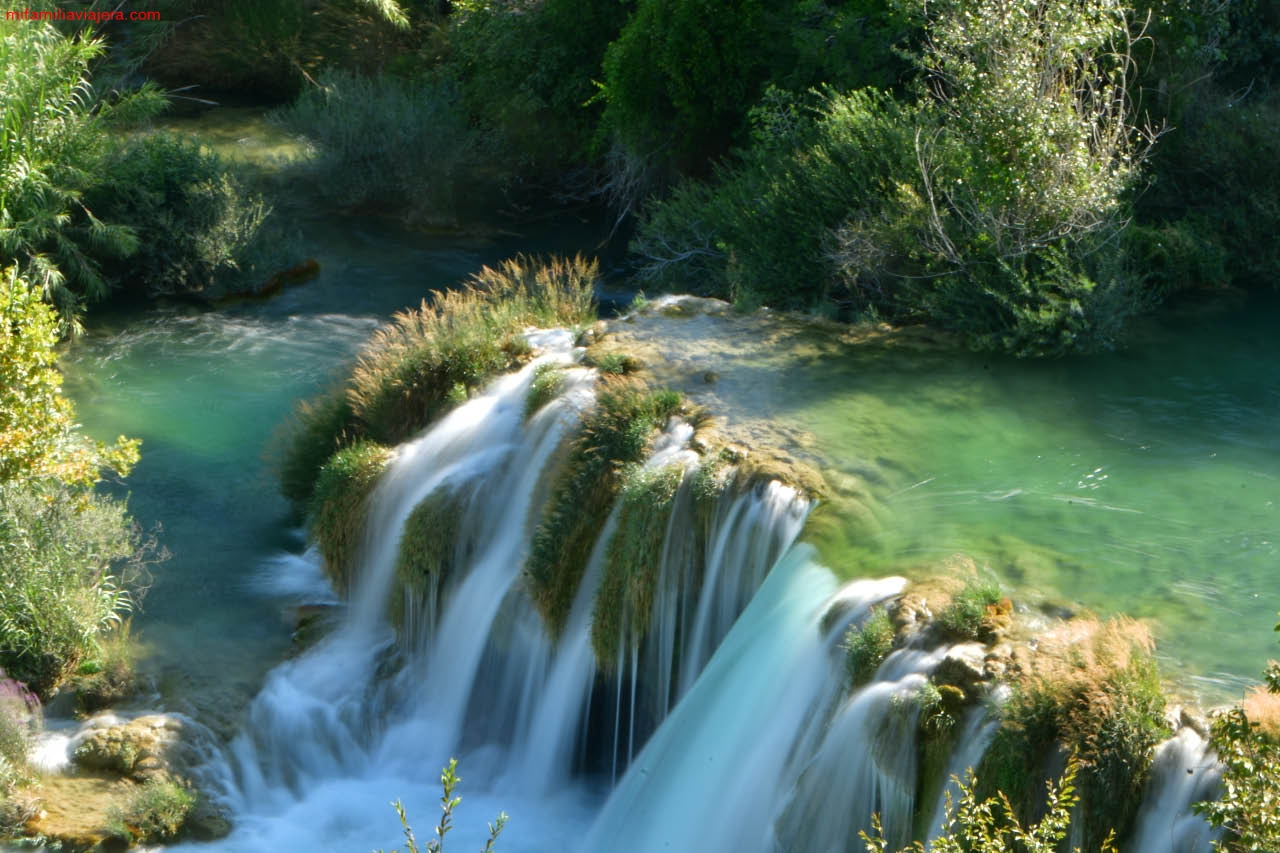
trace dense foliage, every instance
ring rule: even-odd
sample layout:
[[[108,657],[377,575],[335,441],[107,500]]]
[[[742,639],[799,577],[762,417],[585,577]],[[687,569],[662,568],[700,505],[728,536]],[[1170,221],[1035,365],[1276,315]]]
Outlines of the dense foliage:
[[[0,579],[0,667],[41,694],[48,692],[75,670],[76,665],[99,654],[100,638],[126,618],[134,602],[130,589],[142,576],[147,553],[122,503],[93,493],[92,486],[106,469],[125,474],[137,458],[139,442],[122,438],[112,448],[90,441],[78,432],[71,403],[61,393],[61,376],[54,365],[59,321],[53,309],[39,298],[39,291],[10,268],[0,280],[0,459],[0,564],[6,569]]]

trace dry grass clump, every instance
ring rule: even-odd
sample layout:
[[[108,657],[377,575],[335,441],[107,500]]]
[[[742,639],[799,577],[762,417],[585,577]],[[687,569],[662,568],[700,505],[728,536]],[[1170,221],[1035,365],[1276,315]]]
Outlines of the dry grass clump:
[[[1165,701],[1152,653],[1153,641],[1147,627],[1131,619],[1119,618],[1101,622],[1089,617],[1072,621],[1041,638],[1038,648],[1013,679],[1011,697],[1002,709],[1002,725],[977,774],[985,790],[1005,792],[1024,821],[1041,813],[1045,783],[1054,773],[1054,768],[1028,762],[1028,756],[1076,755],[1081,765],[1080,783],[1086,830],[1084,849],[1097,849],[1108,831],[1114,829],[1123,837],[1137,811],[1154,747],[1169,733],[1164,719]]]
[[[1258,686],[1249,691],[1244,698],[1243,709],[1249,722],[1255,725],[1257,733],[1263,738],[1273,744],[1280,744],[1280,694],[1272,692],[1265,686]]]

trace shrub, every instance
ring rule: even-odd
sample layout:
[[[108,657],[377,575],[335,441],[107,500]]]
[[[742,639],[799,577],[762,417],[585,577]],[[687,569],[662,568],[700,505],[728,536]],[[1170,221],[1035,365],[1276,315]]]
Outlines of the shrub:
[[[678,185],[669,198],[646,207],[632,248],[642,259],[641,276],[665,287],[787,309],[813,308],[830,298],[838,273],[827,252],[830,236],[855,211],[869,222],[879,222],[881,214],[910,175],[911,126],[909,113],[886,95],[866,90],[843,95],[830,92],[800,100],[774,89],[755,113],[756,131],[753,145],[717,172],[714,183],[686,182]],[[889,253],[892,245],[881,245],[889,235],[876,235],[877,252]]]
[[[747,107],[756,100],[766,81],[776,50],[785,43],[785,19],[760,0],[730,3],[723,0],[640,0],[633,15],[608,49],[604,61],[605,124],[626,149],[646,158],[653,157],[677,172],[702,171],[709,159],[722,155],[743,133]]]
[[[599,666],[607,672],[617,663],[620,642],[628,648],[638,645],[646,635],[653,608],[664,545],[675,497],[684,476],[684,469],[678,465],[654,470],[633,467],[624,477],[617,527],[607,546],[602,582],[595,601],[592,623],[592,643]],[[627,636],[621,635],[625,625]]]
[[[399,214],[415,224],[456,225],[468,202],[478,211],[484,209],[485,197],[502,178],[489,170],[491,144],[469,124],[455,83],[442,75],[409,81],[385,75],[370,77],[333,69],[320,74],[319,86],[306,89],[292,105],[274,114],[274,119],[289,131],[306,136],[315,146],[314,157],[297,165],[326,202],[351,210]]]
[[[41,711],[38,699],[21,684],[8,678],[0,669],[0,833],[16,835],[32,810],[31,803],[18,794],[18,789],[33,781],[34,776],[27,762],[30,748],[41,723]]]
[[[652,392],[630,380],[605,378],[594,407],[585,417],[562,470],[558,473],[548,507],[534,535],[532,550],[526,568],[534,600],[551,635],[558,636],[566,621],[595,544],[623,482],[624,467],[642,462],[654,430],[661,428],[682,403],[678,393]]]
[[[122,502],[52,483],[0,486],[0,563],[6,567],[5,583],[0,586],[0,666],[41,695],[46,695],[83,662],[99,656],[103,637],[118,626],[134,608],[149,561],[156,557],[155,545],[143,542]]]
[[[1125,619],[1100,624],[1088,619],[1067,624],[1059,633],[1043,636],[1029,668],[1013,680],[1011,695],[1001,710],[1001,725],[977,773],[985,791],[1001,791],[1024,820],[1038,813],[1043,780],[1042,770],[1028,756],[1052,757],[1057,750],[1078,757],[1081,769],[1081,802],[1085,849],[1096,849],[1108,828],[1124,836],[1138,810],[1155,746],[1169,733],[1164,717],[1165,702],[1151,650],[1151,635],[1139,624]]]
[[[994,619],[1000,615],[999,606],[1002,599],[998,583],[990,579],[971,579],[952,598],[939,614],[935,622],[946,638],[952,641],[976,641],[989,642],[994,636]]]
[[[105,267],[114,287],[126,287],[149,296],[201,292],[213,289],[248,289],[267,276],[252,263],[267,253],[260,239],[271,210],[260,195],[249,190],[220,156],[190,140],[163,132],[117,143],[103,161],[103,178],[87,196],[89,207],[107,221],[127,223],[138,237],[138,249],[124,262]]]
[[[75,328],[76,316],[83,302],[101,300],[109,290],[100,268],[104,258],[129,256],[138,246],[138,238],[127,225],[99,219],[83,202],[83,195],[100,178],[109,129],[152,115],[164,104],[156,89],[148,87],[133,95],[115,99],[99,97],[90,81],[89,66],[104,53],[101,39],[64,37],[52,24],[0,19],[0,180],[0,270],[14,263],[58,310],[66,330]]]
[[[971,773],[966,782],[958,782],[960,798],[958,804],[948,795],[942,834],[928,844],[927,850],[937,853],[1006,853],[1013,850],[1022,853],[1057,853],[1068,834],[1079,798],[1074,785],[1080,767],[1075,761],[1071,761],[1059,781],[1047,785],[1045,814],[1037,821],[1024,826],[1008,799],[1002,794],[979,800],[977,781]],[[874,837],[860,832],[868,853],[890,853],[891,849],[884,836],[878,814],[873,819]],[[1099,853],[1115,853],[1114,837],[1109,834],[1098,846]],[[902,853],[925,853],[927,845],[917,841],[903,849]]]
[[[850,626],[844,637],[842,645],[845,651],[846,674],[852,687],[858,687],[870,682],[881,664],[891,651],[895,640],[895,630],[885,608],[875,607],[863,624]]]
[[[114,808],[108,813],[108,825],[112,835],[130,842],[157,842],[175,839],[181,831],[188,815],[196,804],[197,795],[179,782],[166,778],[155,778],[147,780],[131,798],[124,809]]]
[[[361,442],[337,452],[321,467],[311,499],[309,515],[309,528],[314,539],[318,542],[329,575],[340,592],[345,593],[350,587],[355,560],[359,555],[367,512],[367,501],[391,457],[391,451],[372,442]]]
[[[534,173],[569,169],[588,159],[602,109],[596,85],[606,47],[613,41],[630,14],[628,3],[600,3],[593,0],[545,0],[535,5],[479,2],[457,2],[449,27],[449,38],[468,112],[500,136],[503,158],[520,171]]]

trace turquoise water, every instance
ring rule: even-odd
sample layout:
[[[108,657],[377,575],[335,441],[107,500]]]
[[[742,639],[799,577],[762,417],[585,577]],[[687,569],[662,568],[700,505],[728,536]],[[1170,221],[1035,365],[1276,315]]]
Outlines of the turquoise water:
[[[957,553],[968,554],[1017,592],[1034,591],[1066,606],[1151,619],[1168,674],[1183,676],[1207,699],[1235,692],[1243,679],[1254,679],[1277,649],[1272,629],[1280,602],[1280,341],[1273,331],[1278,300],[1265,297],[1228,309],[1178,312],[1141,327],[1127,351],[1091,358],[1051,362],[1024,362],[958,354],[872,356],[856,352],[795,369],[795,376],[778,382],[774,417],[791,419],[813,432],[819,453],[853,473],[871,471],[883,481],[871,489],[880,500],[878,524],[860,525],[857,543],[842,542],[825,550],[843,571],[889,570],[920,574]]]

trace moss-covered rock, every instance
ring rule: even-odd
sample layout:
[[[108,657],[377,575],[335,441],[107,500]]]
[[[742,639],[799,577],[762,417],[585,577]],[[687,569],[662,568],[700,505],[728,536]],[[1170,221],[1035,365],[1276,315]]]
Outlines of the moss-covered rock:
[[[646,635],[651,617],[662,556],[673,505],[684,474],[681,466],[669,466],[658,470],[635,469],[627,476],[617,526],[608,546],[602,583],[596,598],[592,626],[592,642],[597,661],[607,670],[616,662],[624,625],[627,631],[627,642],[637,646]]]
[[[392,619],[398,619],[406,612],[407,599],[424,606],[439,591],[456,568],[457,535],[469,501],[469,494],[442,487],[432,492],[417,505],[406,520],[398,550],[396,566],[397,581],[391,606]]]
[[[626,466],[642,462],[653,434],[681,407],[681,397],[676,393],[650,390],[632,379],[605,377],[593,408],[587,413],[556,482],[549,505],[534,535],[533,548],[525,570],[533,598],[553,636],[562,630],[596,542],[621,487]]]
[[[336,453],[322,466],[311,501],[309,524],[311,534],[320,547],[327,573],[337,589],[344,595],[349,591],[367,513],[368,499],[391,457],[391,451],[375,443],[361,442]]]

